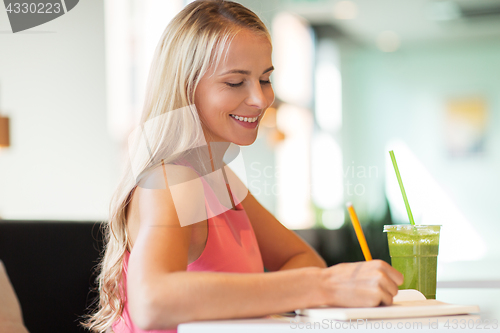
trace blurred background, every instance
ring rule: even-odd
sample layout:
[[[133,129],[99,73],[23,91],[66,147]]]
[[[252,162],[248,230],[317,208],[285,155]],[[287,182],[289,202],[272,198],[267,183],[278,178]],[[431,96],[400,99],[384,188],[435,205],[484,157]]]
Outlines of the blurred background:
[[[438,280],[500,280],[500,194],[500,0],[352,0],[238,0],[259,15],[272,32],[274,73],[271,78],[277,99],[264,118],[256,143],[241,150],[246,167],[236,171],[259,201],[283,223],[316,246],[329,264],[363,259],[344,205],[351,200],[357,211],[374,257],[389,260],[383,225],[408,223],[408,218],[388,152],[394,149],[416,224],[442,224]],[[0,128],[0,218],[11,221],[105,221],[111,196],[127,161],[127,138],[140,117],[146,79],[154,49],[167,23],[190,1],[178,0],[81,1],[71,12],[41,26],[12,35],[5,10],[0,10],[0,116],[7,121]]]

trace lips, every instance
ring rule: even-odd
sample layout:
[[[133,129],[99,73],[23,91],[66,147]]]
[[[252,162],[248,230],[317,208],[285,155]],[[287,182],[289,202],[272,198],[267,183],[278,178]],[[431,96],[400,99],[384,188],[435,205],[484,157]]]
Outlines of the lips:
[[[230,114],[232,116],[237,116],[242,117],[253,118],[261,116],[259,115],[261,114],[253,115],[244,115]]]
[[[246,117],[234,115],[230,115],[230,119],[231,118],[239,125],[246,128],[253,129],[257,127],[259,122],[259,116],[251,117]]]
[[[246,116],[230,114],[231,117],[238,120],[242,122],[245,122],[252,123],[257,121],[259,117],[259,115],[253,116]]]

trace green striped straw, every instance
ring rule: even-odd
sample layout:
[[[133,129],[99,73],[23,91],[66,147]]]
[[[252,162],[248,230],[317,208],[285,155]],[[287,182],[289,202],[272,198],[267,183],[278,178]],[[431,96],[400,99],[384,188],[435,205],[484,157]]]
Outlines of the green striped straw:
[[[391,150],[389,153],[394,167],[399,184],[405,204],[407,212],[411,225],[415,225],[415,224],[411,210],[409,204],[403,184],[397,164],[395,156],[393,151]]]

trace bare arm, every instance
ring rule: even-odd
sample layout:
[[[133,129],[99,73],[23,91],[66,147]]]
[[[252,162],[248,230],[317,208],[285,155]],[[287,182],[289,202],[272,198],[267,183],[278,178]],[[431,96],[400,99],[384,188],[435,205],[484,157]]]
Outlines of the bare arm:
[[[285,227],[248,192],[242,203],[252,224],[259,246],[265,267],[270,271],[285,270],[306,267],[315,267],[326,268],[326,263],[318,253],[295,233]]]
[[[247,274],[204,272],[179,272],[171,273],[151,282],[152,286],[156,285],[159,291],[151,301],[149,309],[149,321],[144,325],[148,329],[175,328],[179,323],[202,320],[258,317],[274,313],[292,311],[298,308],[310,307],[319,305],[320,295],[315,292],[311,285],[319,285],[319,268],[303,268],[301,269],[270,273]],[[167,301],[168,297],[172,301]]]
[[[232,188],[237,190],[243,199],[242,203],[253,227],[262,257],[264,265],[268,271],[272,271],[285,270],[306,267],[315,267],[326,268],[326,263],[318,253],[295,233],[284,226],[264,207],[254,197],[235,173],[229,167],[225,167]],[[239,190],[244,188],[244,192]]]
[[[258,316],[325,304],[345,306],[374,306],[380,304],[391,304],[393,295],[397,293],[398,272],[384,262],[375,261],[368,263],[338,265],[325,269],[310,267],[276,272],[244,274],[204,272],[186,272],[188,251],[191,231],[189,226],[181,227],[178,220],[169,190],[151,190],[139,188],[135,191],[133,200],[137,200],[140,208],[140,230],[130,256],[127,285],[129,306],[132,318],[139,327],[146,330],[175,328],[179,323],[196,320],[215,319]],[[186,200],[199,205],[203,194],[186,193]]]

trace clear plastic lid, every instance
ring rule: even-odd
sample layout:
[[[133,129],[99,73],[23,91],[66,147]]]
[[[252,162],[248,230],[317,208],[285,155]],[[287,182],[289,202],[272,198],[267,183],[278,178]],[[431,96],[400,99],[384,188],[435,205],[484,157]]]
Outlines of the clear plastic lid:
[[[408,233],[408,234],[416,232],[419,234],[439,234],[440,232],[441,225],[417,225],[405,224],[403,225],[384,225],[384,229],[383,232],[389,232]]]

